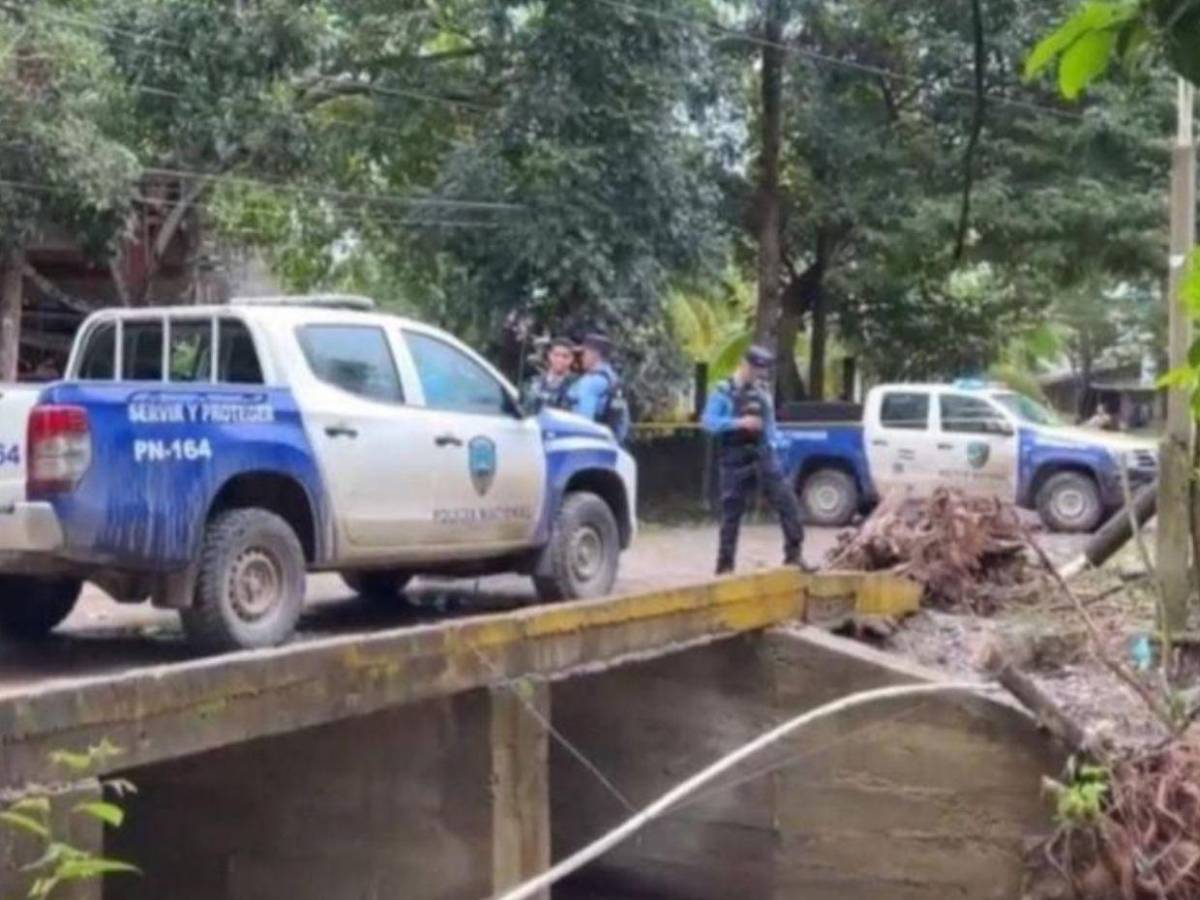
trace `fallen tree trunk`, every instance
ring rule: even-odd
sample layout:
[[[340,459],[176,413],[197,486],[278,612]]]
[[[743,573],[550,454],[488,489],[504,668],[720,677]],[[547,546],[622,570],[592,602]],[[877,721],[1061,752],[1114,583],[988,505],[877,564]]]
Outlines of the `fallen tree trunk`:
[[[1122,507],[1089,539],[1082,553],[1060,569],[1060,573],[1067,578],[1073,577],[1088,569],[1101,566],[1125,545],[1134,535],[1133,525],[1128,509]],[[1158,485],[1156,481],[1139,489],[1133,499],[1133,513],[1139,529],[1156,513]]]

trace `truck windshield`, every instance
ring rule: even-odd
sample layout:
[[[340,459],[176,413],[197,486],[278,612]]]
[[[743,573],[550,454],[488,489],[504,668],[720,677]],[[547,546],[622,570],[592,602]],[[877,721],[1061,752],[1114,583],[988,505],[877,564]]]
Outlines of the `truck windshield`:
[[[992,395],[994,400],[1024,423],[1045,426],[1059,426],[1063,423],[1054,413],[1039,403],[1024,395],[1016,393],[998,393]]]

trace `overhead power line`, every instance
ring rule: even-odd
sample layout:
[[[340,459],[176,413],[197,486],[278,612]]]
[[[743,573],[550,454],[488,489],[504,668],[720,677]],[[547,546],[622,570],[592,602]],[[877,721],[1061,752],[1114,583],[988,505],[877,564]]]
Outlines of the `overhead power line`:
[[[410,208],[447,209],[487,211],[506,211],[523,209],[521,205],[497,203],[490,201],[470,201],[433,197],[406,197],[402,195],[377,194],[329,189],[306,188],[229,175],[212,175],[184,170],[146,169],[147,174],[174,177],[200,178],[244,184],[280,193],[301,194],[353,202],[372,203],[383,202]],[[60,195],[64,190],[63,186],[47,182],[34,182],[0,178],[0,185],[28,191]],[[183,200],[149,197],[137,193],[130,198],[135,202],[173,208],[183,204]],[[373,216],[374,221],[387,221],[383,217]],[[204,205],[193,201],[190,205]]]
[[[258,187],[282,192],[344,200],[420,207],[421,206],[484,210],[515,211],[524,209],[523,205],[491,200],[461,200],[448,198],[381,193],[373,193],[324,188],[312,188],[229,174],[208,173],[183,169],[149,167],[143,170],[147,175],[186,179],[196,179]]]

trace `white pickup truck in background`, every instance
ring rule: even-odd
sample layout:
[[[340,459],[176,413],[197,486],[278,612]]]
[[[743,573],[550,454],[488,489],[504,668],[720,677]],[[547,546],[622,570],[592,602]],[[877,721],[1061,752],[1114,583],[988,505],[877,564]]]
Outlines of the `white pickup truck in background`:
[[[542,599],[604,596],[614,584],[620,554],[636,533],[636,468],[605,427],[567,413],[522,411],[514,388],[477,354],[435,327],[373,312],[370,300],[328,296],[237,301],[225,306],[106,310],[90,316],[79,332],[64,379],[49,385],[0,386],[0,627],[8,636],[37,637],[67,617],[87,579],[119,599],[180,609],[187,634],[201,647],[217,650],[274,645],[291,635],[303,605],[306,571],[339,571],[353,590],[392,600],[416,574],[468,575],[515,571],[531,575]]]
[[[1033,400],[1010,389],[966,381],[950,384],[886,384],[870,390],[864,408],[843,407],[841,420],[781,422],[779,451],[785,470],[790,474],[810,522],[841,526],[888,494],[928,497],[937,487],[958,488],[972,494],[996,496],[1038,512],[1045,525],[1054,531],[1083,532],[1094,530],[1123,500],[1121,467],[1125,467],[1135,488],[1157,476],[1156,442],[1146,438],[1066,426],[1050,411]]]

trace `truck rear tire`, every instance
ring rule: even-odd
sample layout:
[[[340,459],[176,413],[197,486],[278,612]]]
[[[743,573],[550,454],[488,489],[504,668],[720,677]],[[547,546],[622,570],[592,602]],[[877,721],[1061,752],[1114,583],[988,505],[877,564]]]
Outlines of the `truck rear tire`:
[[[42,578],[31,576],[8,575],[0,577],[0,634],[16,640],[34,640],[44,637],[68,617],[76,604],[82,589],[82,580],[66,578]]]
[[[856,482],[851,475],[840,469],[827,467],[815,470],[803,478],[799,486],[799,499],[807,522],[813,525],[839,527],[849,524],[859,507],[860,499]]]
[[[394,570],[366,570],[341,573],[342,579],[348,587],[358,595],[371,601],[383,603],[392,603],[397,602],[412,576],[408,573]]]
[[[294,531],[283,518],[260,508],[231,509],[215,517],[206,529],[192,607],[182,611],[182,621],[189,640],[199,648],[216,652],[267,647],[281,644],[292,635],[303,607],[306,571],[303,550]]]
[[[540,599],[547,602],[607,596],[615,582],[619,563],[620,539],[617,523],[607,503],[598,496],[588,492],[575,492],[566,496],[556,518],[550,544],[546,549],[549,574],[534,576],[534,584]]]
[[[1039,514],[1044,524],[1052,531],[1073,533],[1092,532],[1098,527],[1103,517],[1104,509],[1098,486],[1091,476],[1076,471],[1063,471],[1049,477],[1037,491],[1036,503]]]

